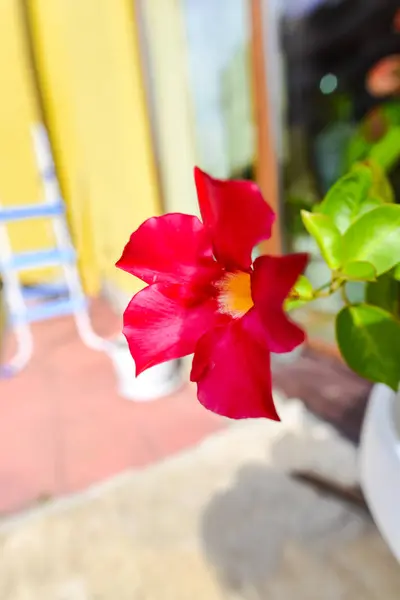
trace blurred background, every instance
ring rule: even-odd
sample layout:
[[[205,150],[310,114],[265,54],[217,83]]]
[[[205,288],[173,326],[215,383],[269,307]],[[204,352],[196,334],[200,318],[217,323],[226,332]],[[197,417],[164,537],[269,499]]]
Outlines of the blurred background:
[[[274,366],[277,397],[287,424],[243,423],[233,425],[201,409],[188,382],[186,361],[164,365],[135,381],[132,362],[120,337],[122,311],[140,283],[113,267],[131,233],[148,217],[166,212],[198,213],[193,173],[195,163],[215,177],[255,179],[278,216],[274,234],[264,249],[271,253],[306,250],[313,256],[307,273],[315,287],[326,282],[326,269],[299,218],[300,208],[310,209],[355,161],[372,158],[387,170],[398,198],[400,189],[400,4],[393,0],[0,0],[0,357],[0,600],[40,599],[147,600],[202,598],[286,599],[399,598],[400,582],[398,567],[373,525],[358,486],[356,456],[362,419],[371,386],[347,371],[337,358],[332,320],[342,300],[334,297],[297,314],[309,333],[307,349]],[[356,284],[349,292],[357,298],[362,291]]]

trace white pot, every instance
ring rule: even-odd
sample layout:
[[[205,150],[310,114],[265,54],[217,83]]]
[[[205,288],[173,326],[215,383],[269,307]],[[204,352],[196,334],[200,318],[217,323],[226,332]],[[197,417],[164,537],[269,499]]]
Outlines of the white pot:
[[[400,562],[400,394],[395,393],[385,385],[375,385],[372,391],[369,401],[362,431],[360,447],[361,485],[372,514],[379,530],[391,549],[396,558]]]
[[[148,369],[143,373],[136,377],[135,372],[135,365],[124,337],[117,339],[113,344],[109,353],[116,373],[118,384],[118,392],[120,396],[126,399],[141,402],[152,401],[169,395],[175,392],[182,386],[183,382],[182,372],[179,361],[169,361]]]

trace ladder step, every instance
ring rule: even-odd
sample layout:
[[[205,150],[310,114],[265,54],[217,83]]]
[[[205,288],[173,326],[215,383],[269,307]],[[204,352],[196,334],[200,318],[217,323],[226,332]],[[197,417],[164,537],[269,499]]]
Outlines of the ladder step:
[[[41,299],[52,296],[55,297],[65,296],[69,294],[69,289],[67,285],[63,284],[51,283],[45,283],[41,284],[37,284],[30,286],[25,286],[22,291],[25,299]]]
[[[3,222],[15,221],[45,217],[53,217],[63,215],[65,211],[65,207],[62,201],[52,204],[43,204],[30,205],[15,207],[4,207],[0,208],[0,223]]]
[[[81,310],[86,309],[87,305],[86,298],[80,299],[65,299],[40,303],[35,306],[27,307],[26,313],[19,315],[9,315],[10,322],[14,325],[36,322],[63,316],[70,315]]]
[[[23,252],[14,254],[9,258],[7,262],[3,263],[3,267],[7,269],[20,270],[35,268],[39,268],[52,266],[56,266],[74,262],[76,258],[74,248],[62,250],[58,249],[54,249]]]

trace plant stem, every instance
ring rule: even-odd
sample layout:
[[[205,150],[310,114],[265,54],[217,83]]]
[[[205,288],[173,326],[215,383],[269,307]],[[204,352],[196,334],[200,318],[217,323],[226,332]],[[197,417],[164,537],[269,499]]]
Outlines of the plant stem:
[[[351,303],[347,295],[345,283],[340,287],[341,294],[344,304],[348,306],[352,304]]]
[[[331,281],[326,283],[315,290],[314,291],[314,299],[325,298],[329,297],[339,289],[341,285],[341,281],[337,279],[333,278]],[[327,291],[323,291],[326,290],[327,288]]]
[[[314,290],[314,295],[317,297],[319,293],[320,292],[326,289],[326,288],[330,288],[332,285],[332,281],[329,281],[322,285],[318,288]]]
[[[313,291],[312,297],[307,297],[305,298],[300,296],[296,297],[296,300],[301,302],[308,303],[314,300],[322,298],[327,298],[329,297],[340,289],[342,290],[342,294],[345,299],[346,297],[346,304],[350,304],[349,300],[344,289],[343,281],[334,277],[331,281],[327,282],[319,287]]]

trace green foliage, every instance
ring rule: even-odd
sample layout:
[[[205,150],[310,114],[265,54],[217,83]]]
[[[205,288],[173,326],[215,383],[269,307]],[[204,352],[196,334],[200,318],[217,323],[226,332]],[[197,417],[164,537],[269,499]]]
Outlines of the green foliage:
[[[314,208],[314,212],[329,216],[342,234],[361,216],[385,203],[394,203],[394,193],[390,183],[383,169],[375,162],[371,160],[355,164],[350,172],[341,178],[329,191],[322,202]]]
[[[340,272],[341,277],[345,280],[352,281],[368,281],[372,282],[376,280],[376,271],[374,267],[371,263],[363,261],[350,261],[345,264]]]
[[[331,269],[335,269],[339,267],[341,263],[341,234],[331,218],[329,216],[321,214],[315,214],[302,210],[301,214],[304,225],[307,230],[316,241],[323,257]]]
[[[399,132],[400,122],[400,104],[399,99],[379,105],[379,111],[375,111],[375,115],[371,113],[362,121],[349,142],[347,150],[346,163],[349,170],[356,161],[372,159],[380,165],[386,170],[390,170],[398,161],[400,148],[399,146],[400,142]],[[373,126],[374,121],[379,130],[374,135],[368,134],[368,130]]]
[[[368,304],[374,305],[384,309],[393,314],[397,314],[399,306],[400,294],[400,286],[393,276],[393,272],[383,273],[375,282],[369,282],[366,287],[365,294],[365,299]]]
[[[300,211],[305,228],[316,241],[322,256],[332,272],[331,281],[318,290],[312,290],[309,280],[299,281],[287,303],[287,308],[295,308],[313,299],[328,296],[340,289],[346,305],[337,316],[336,327],[337,341],[343,357],[350,367],[362,376],[374,382],[383,382],[396,391],[400,383],[400,206],[394,203],[394,194],[384,169],[392,165],[396,157],[400,157],[400,131],[397,140],[390,138],[390,150],[377,149],[369,154],[375,156],[376,160],[369,159],[357,164],[333,186],[321,203],[313,207],[313,212]],[[345,285],[350,282],[361,282],[365,284],[365,304],[352,304],[346,294]],[[386,134],[384,144],[389,144]]]
[[[333,222],[341,233],[344,233],[356,219],[365,200],[367,199],[369,191],[373,184],[372,172],[367,166],[361,165],[357,169],[341,178],[338,181],[330,190],[323,201],[318,208],[318,212],[331,218]]]
[[[361,161],[368,158],[368,155],[371,149],[372,145],[369,141],[366,140],[364,136],[362,131],[357,130],[350,140],[347,150],[346,163],[349,169],[356,161]]]
[[[400,262],[400,206],[387,204],[379,207],[363,215],[348,229],[343,237],[342,258],[344,264],[350,261],[365,261],[372,264],[379,275],[389,270]]]
[[[377,163],[372,160],[368,160],[361,163],[355,163],[352,168],[353,173],[354,172],[366,167],[370,170],[372,183],[368,194],[370,198],[377,198],[380,202],[393,203],[395,199],[394,195],[394,191],[384,169]]]
[[[362,376],[374,382],[384,383],[396,391],[400,383],[400,323],[388,312],[378,307],[365,304],[347,306],[341,310],[337,317],[336,324],[336,334],[339,347],[342,355],[349,367]]]
[[[293,289],[294,294],[299,296],[301,298],[306,300],[310,300],[313,298],[314,292],[313,288],[311,283],[307,277],[302,274],[297,281],[295,286]]]
[[[390,170],[397,161],[400,153],[400,126],[393,126],[380,141],[374,144],[370,151],[368,156],[386,170]]]
[[[301,275],[297,281],[288,298],[285,304],[285,310],[290,311],[299,308],[314,299],[314,290],[312,285],[308,278],[303,275]]]
[[[395,280],[400,281],[400,263],[394,268],[393,275],[394,279],[397,279]]]
[[[315,207],[312,213],[303,210],[301,214],[304,225],[316,241],[323,257],[330,269],[342,271],[344,279],[367,280],[373,279],[372,269],[379,275],[387,271],[400,262],[400,207],[393,204],[393,191],[383,170],[372,161],[355,165],[350,173],[341,178],[331,189],[321,203]],[[347,265],[354,262],[359,263],[369,263],[371,267],[361,266]],[[359,272],[363,268],[363,273]]]

